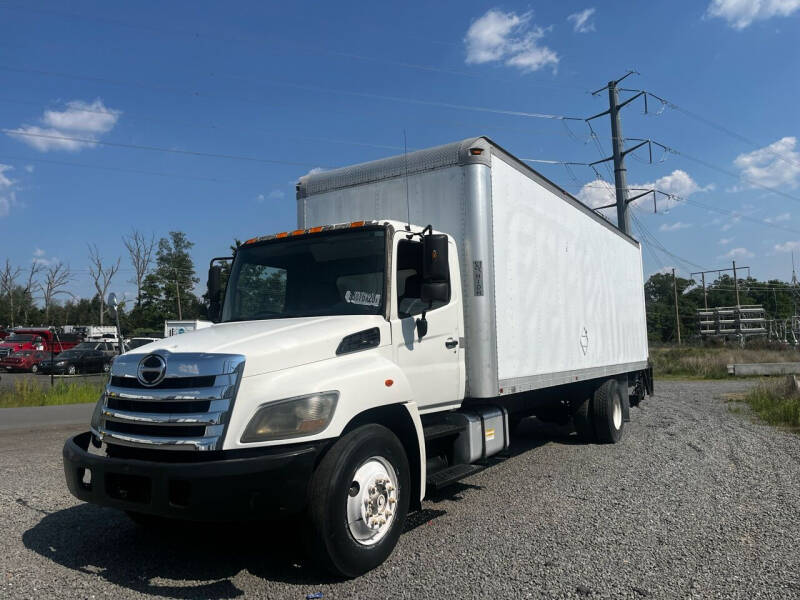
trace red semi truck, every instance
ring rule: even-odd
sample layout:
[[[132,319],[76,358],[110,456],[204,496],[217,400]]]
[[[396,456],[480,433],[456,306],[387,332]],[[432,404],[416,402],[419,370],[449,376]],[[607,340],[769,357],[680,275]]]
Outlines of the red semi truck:
[[[50,328],[41,327],[39,328],[19,328],[12,330],[9,336],[2,340],[0,344],[0,359],[22,350],[34,350],[57,354],[75,346],[82,340],[79,336],[72,334],[60,334]]]

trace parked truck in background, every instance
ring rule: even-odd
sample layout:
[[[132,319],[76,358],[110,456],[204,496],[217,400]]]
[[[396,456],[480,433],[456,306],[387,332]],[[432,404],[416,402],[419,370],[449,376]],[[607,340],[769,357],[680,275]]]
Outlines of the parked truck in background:
[[[196,319],[192,320],[166,320],[164,324],[164,336],[165,338],[170,336],[184,334],[211,326],[213,323],[209,321]]]
[[[619,442],[631,409],[653,390],[647,343],[640,245],[600,216],[485,137],[303,177],[297,189],[298,229],[250,239],[233,256],[223,296],[220,266],[209,269],[209,311],[218,322],[211,327],[158,341],[116,358],[109,383],[96,406],[89,431],[67,440],[63,454],[68,489],[80,499],[124,510],[139,523],[153,523],[153,518],[221,520],[275,516],[295,519],[311,554],[330,571],[352,578],[382,563],[393,551],[408,511],[419,507],[427,492],[479,471],[489,457],[509,447],[516,422],[530,415],[557,422],[571,421],[586,442]],[[525,489],[516,482],[522,502]]]
[[[61,334],[54,328],[45,327],[21,328],[12,329],[10,333],[0,344],[0,359],[23,350],[45,351],[49,354],[56,354],[76,346],[81,340],[80,336],[73,334]]]

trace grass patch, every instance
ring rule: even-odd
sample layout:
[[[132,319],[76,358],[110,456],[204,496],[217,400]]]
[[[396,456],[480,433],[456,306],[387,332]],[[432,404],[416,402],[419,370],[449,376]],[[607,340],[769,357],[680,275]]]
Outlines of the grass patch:
[[[793,377],[786,377],[775,381],[764,382],[755,387],[744,396],[743,400],[759,418],[769,424],[788,428],[800,434],[800,390],[798,390]]]
[[[800,353],[793,349],[683,346],[671,346],[667,347],[650,347],[650,354],[655,376],[677,378],[720,379],[728,378],[727,365],[735,363],[757,363],[800,362]]]
[[[28,379],[15,382],[13,389],[0,390],[0,408],[58,405],[97,402],[105,383],[71,382],[60,380],[51,387],[47,385],[43,386]]]

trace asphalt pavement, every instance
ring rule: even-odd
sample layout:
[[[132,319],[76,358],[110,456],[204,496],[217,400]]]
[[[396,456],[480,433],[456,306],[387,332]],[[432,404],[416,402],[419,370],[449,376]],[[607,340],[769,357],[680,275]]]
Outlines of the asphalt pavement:
[[[633,411],[622,442],[613,446],[583,445],[570,433],[529,420],[522,425],[507,458],[424,503],[422,512],[413,513],[394,553],[384,565],[356,580],[338,581],[307,562],[296,540],[301,517],[261,527],[196,525],[159,532],[141,530],[120,512],[77,502],[66,490],[61,463],[62,440],[85,427],[68,426],[32,431],[0,431],[0,598],[303,598],[320,591],[325,599],[359,598],[800,598],[800,436],[753,422],[749,415],[731,412],[723,394],[746,390],[752,381],[717,382],[657,382],[657,396]]]

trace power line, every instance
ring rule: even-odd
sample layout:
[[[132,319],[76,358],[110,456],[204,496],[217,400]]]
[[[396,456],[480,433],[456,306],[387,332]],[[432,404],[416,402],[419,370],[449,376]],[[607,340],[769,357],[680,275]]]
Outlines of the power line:
[[[313,85],[267,79],[255,81],[249,78],[237,76],[229,76],[229,78],[262,85],[275,86],[314,92],[320,92],[418,105],[488,113],[529,118],[535,118],[551,120],[568,120],[583,121],[582,118],[555,114],[520,111],[468,105],[394,96],[324,87]],[[80,75],[61,72],[0,65],[0,70],[19,73],[26,73],[118,85],[139,87],[161,91],[188,93],[196,97],[203,96],[242,100],[233,97],[210,93],[194,91],[166,86],[112,79],[103,77]],[[255,102],[263,106],[262,101],[246,100],[248,102]]]
[[[166,35],[182,35],[196,39],[206,38],[224,42],[238,42],[281,47],[291,46],[307,52],[376,63],[410,69],[465,77],[503,83],[518,83],[518,80],[490,77],[483,74],[444,68],[432,65],[424,65],[386,59],[368,55],[312,47],[293,40],[272,35],[268,37],[234,36],[222,36],[211,32],[199,33],[195,31],[135,24],[119,20],[41,8],[0,3],[0,8],[47,14],[79,20],[90,20],[115,26],[143,30]],[[528,86],[555,89],[569,89],[589,93],[584,87],[565,84],[530,82]]]
[[[0,132],[13,136],[19,136],[84,143],[88,145],[99,145],[122,148],[169,153],[202,157],[228,159],[270,164],[276,164],[314,168],[322,165],[253,157],[214,153],[141,145],[102,141],[89,138],[83,138],[68,136],[35,133],[3,128],[0,128]]]

